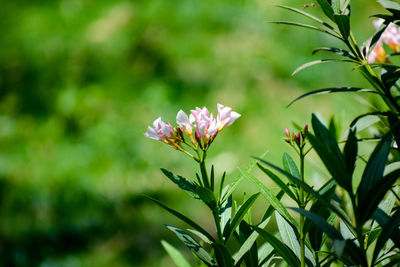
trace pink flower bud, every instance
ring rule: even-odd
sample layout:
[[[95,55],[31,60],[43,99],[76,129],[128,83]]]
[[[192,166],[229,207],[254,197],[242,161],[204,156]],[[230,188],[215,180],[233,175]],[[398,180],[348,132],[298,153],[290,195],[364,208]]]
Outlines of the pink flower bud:
[[[285,131],[285,135],[289,138],[290,138],[290,133],[288,129],[289,128],[285,128],[284,133]]]
[[[307,132],[308,132],[308,124],[306,124],[304,128],[304,131]]]

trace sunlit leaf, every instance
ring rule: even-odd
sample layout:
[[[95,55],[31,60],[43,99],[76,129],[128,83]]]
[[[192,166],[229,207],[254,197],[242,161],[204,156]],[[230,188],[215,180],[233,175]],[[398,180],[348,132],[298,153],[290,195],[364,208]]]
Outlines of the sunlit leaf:
[[[187,247],[193,251],[193,253],[197,255],[202,261],[208,265],[214,266],[215,265],[215,261],[214,260],[204,248],[194,239],[187,233],[183,230],[173,226],[167,224],[167,228],[174,232],[177,236]]]
[[[315,95],[327,94],[332,93],[339,93],[343,92],[344,93],[353,92],[357,92],[376,93],[374,90],[361,88],[351,87],[335,87],[331,88],[328,88],[320,89],[305,93],[293,100],[288,106],[292,105],[295,102],[299,100],[308,96]]]
[[[178,250],[166,241],[162,239],[161,243],[164,248],[175,264],[179,267],[191,267],[191,266],[187,260],[185,258],[180,252],[179,250]]]
[[[275,250],[289,265],[290,266],[298,266],[301,264],[300,263],[293,251],[285,244],[275,237],[269,233],[260,228],[254,226],[254,230],[258,232],[262,238],[263,237],[267,242],[269,242],[271,245]]]
[[[198,231],[214,242],[215,242],[214,238],[205,230],[200,226],[196,223],[184,215],[164,205],[164,204],[157,200],[146,196],[149,199],[172,214],[186,223],[197,230]]]

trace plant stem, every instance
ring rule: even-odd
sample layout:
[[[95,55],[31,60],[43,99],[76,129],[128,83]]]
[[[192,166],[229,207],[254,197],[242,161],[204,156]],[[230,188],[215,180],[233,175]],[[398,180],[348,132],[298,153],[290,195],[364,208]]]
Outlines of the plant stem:
[[[300,249],[301,263],[301,267],[305,267],[305,244],[304,225],[304,216],[300,214]],[[304,181],[304,159],[303,148],[301,148],[300,151],[300,178],[303,183]],[[305,208],[304,192],[302,187],[300,187],[299,196],[300,194],[300,208],[303,209]]]
[[[210,186],[209,179],[207,171],[205,164],[205,153],[204,153],[202,158],[201,159],[199,165],[200,163],[200,169],[203,182],[204,186],[207,188],[211,189]]]

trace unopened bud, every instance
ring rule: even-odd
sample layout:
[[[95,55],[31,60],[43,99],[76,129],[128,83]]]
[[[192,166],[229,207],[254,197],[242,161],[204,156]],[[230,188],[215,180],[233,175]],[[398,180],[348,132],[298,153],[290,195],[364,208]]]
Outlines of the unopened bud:
[[[290,138],[290,133],[288,129],[289,128],[285,128],[285,132],[284,130],[286,136],[289,138]]]
[[[195,137],[197,142],[201,148],[203,148],[202,145],[200,136],[197,130],[195,132]]]
[[[307,132],[308,132],[308,124],[306,124],[304,128],[304,131]]]
[[[178,131],[177,129],[179,137],[181,138],[184,143],[185,141],[182,129],[180,128],[178,128]]]

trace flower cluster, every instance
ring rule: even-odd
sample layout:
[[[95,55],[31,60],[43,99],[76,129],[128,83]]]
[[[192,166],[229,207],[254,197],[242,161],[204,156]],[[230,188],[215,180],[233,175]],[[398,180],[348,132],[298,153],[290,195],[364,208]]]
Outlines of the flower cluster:
[[[305,146],[305,142],[308,132],[308,125],[306,124],[304,128],[300,131],[297,134],[293,132],[291,134],[288,128],[285,128],[285,137],[286,135],[285,141],[288,143],[293,146],[294,144],[298,146],[297,147],[301,149]]]
[[[176,120],[177,126],[173,128],[170,122],[166,123],[162,121],[161,117],[157,118],[153,123],[153,127],[149,126],[146,133],[144,135],[149,138],[162,141],[163,142],[170,145],[176,149],[189,154],[182,145],[185,144],[195,150],[202,149],[203,151],[207,150],[219,132],[223,130],[225,127],[229,126],[237,119],[242,116],[228,107],[219,104],[217,105],[218,113],[216,117],[211,113],[210,113],[206,107],[200,108],[197,107],[191,111],[189,117],[185,112],[181,110],[177,113]],[[190,140],[190,143],[186,141],[184,134],[188,136]]]
[[[385,44],[396,52],[400,52],[400,28],[393,23],[390,23],[386,28],[372,50],[370,51],[371,40],[367,41],[366,48],[366,57],[370,65],[375,62],[379,62],[383,63],[387,62],[386,52],[382,44]],[[382,25],[384,21],[382,18],[373,22],[375,28],[378,29]]]

